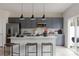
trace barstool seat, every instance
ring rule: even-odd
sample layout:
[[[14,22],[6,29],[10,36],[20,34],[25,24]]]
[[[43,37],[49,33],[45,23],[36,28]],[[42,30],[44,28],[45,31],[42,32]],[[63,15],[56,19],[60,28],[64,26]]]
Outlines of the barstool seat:
[[[43,56],[44,53],[50,53],[51,57],[53,54],[53,44],[51,43],[42,43],[41,46],[41,55]],[[44,50],[44,46],[51,46],[50,49],[50,51],[44,51],[43,48]]]
[[[20,44],[18,43],[8,43],[4,44],[4,57],[6,52],[8,53],[9,52],[10,55],[13,56],[13,54],[18,54],[20,57]],[[14,46],[17,45],[18,47],[18,52],[14,52],[13,50],[13,46]],[[8,51],[6,51],[6,47],[8,47],[12,50],[11,51],[7,49]]]
[[[36,57],[37,55],[37,43],[28,43],[26,44],[25,45],[25,56],[29,56],[30,53],[36,53]],[[33,52],[29,51],[29,47],[31,46],[35,46],[36,48],[35,47],[36,51],[31,51]],[[27,51],[26,52],[26,50],[27,50]]]

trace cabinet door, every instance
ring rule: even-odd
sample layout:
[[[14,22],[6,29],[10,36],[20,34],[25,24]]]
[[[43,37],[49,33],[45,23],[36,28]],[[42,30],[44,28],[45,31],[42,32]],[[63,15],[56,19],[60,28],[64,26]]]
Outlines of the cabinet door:
[[[35,28],[36,26],[36,20],[31,20],[31,28]]]
[[[64,35],[60,34],[57,36],[56,43],[56,45],[59,46],[63,46],[64,44]]]
[[[29,19],[24,20],[24,23],[20,23],[24,26],[21,27],[26,28],[31,28],[31,20]]]
[[[63,22],[62,18],[48,18],[42,22],[46,23],[46,27],[51,28],[62,28],[63,26]]]
[[[36,26],[36,21],[35,20],[31,20],[28,18],[23,21],[21,21],[21,27],[24,28],[35,28]]]
[[[61,19],[52,19],[54,20],[50,22],[53,22],[53,24],[51,23],[54,29],[55,28],[62,28],[63,26],[63,20]]]

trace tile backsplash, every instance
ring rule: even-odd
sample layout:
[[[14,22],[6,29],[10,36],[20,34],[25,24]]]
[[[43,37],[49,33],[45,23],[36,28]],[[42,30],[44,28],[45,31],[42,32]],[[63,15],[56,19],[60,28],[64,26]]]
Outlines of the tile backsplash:
[[[32,34],[36,32],[37,31],[36,28],[31,28],[25,29],[26,28],[22,29],[21,28],[21,32],[22,34],[27,33],[31,33]],[[59,30],[61,28],[51,29],[53,28],[48,28],[48,32],[55,32]],[[43,33],[44,29],[42,28],[38,30],[39,33]]]

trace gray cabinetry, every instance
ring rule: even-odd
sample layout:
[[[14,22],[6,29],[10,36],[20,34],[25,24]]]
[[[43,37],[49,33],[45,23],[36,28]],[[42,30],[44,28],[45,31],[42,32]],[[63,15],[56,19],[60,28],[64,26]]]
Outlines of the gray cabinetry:
[[[35,20],[30,20],[30,18],[28,17],[23,20],[19,20],[19,18],[15,17],[17,18],[11,18],[13,17],[9,18],[9,23],[21,23],[21,28],[35,28],[37,24],[35,23],[39,20],[41,20],[41,18],[35,18]],[[46,18],[46,20],[43,20],[43,24],[44,22],[48,28],[63,28],[63,18],[61,17],[56,17],[52,18]]]
[[[20,21],[21,23],[21,28],[32,28],[36,27],[36,21],[34,20],[26,19],[22,21]]]
[[[63,22],[62,18],[48,18],[43,22],[47,24],[45,25],[49,28],[63,28]]]
[[[57,35],[56,44],[58,46],[63,46],[64,44],[64,35],[63,34],[59,34]]]

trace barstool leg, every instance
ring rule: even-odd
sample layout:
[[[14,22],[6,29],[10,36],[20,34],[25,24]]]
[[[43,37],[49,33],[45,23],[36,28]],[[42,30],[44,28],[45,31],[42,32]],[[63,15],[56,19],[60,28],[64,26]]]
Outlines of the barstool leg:
[[[4,56],[6,56],[6,46],[4,46]],[[11,53],[9,52],[8,50],[9,54]]]
[[[19,46],[19,57],[20,55],[20,44]]]
[[[28,54],[29,51],[29,48],[26,44],[25,46],[25,56],[29,56],[29,52]]]
[[[13,55],[13,45],[11,49],[12,50],[11,53],[12,57]]]
[[[27,56],[27,52],[26,49],[27,51],[27,46],[25,44],[25,56]]]
[[[37,49],[38,46],[36,44],[36,57],[38,54],[38,47]]]
[[[29,50],[29,46],[26,47],[28,48],[27,51],[28,49],[27,56],[29,56],[29,52],[28,54]]]
[[[10,53],[10,49],[12,48],[8,47],[9,51],[8,50],[10,56],[11,51]]]
[[[5,55],[5,45],[4,47],[4,57]]]
[[[25,57],[26,55],[26,44],[25,46]]]
[[[41,44],[41,56],[43,56],[43,46]]]
[[[51,47],[51,56],[53,56],[53,44]]]

